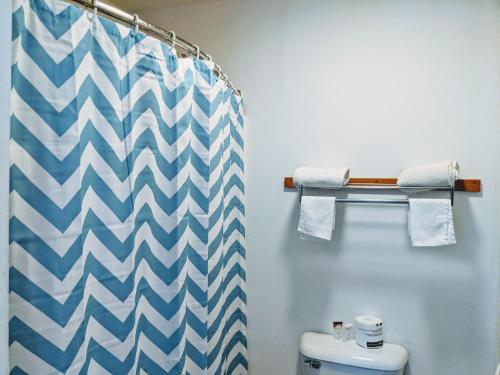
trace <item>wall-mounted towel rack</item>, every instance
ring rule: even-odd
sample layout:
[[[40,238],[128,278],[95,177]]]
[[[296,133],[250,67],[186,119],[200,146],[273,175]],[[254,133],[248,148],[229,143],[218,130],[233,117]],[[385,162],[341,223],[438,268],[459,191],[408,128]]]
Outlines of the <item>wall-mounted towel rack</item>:
[[[395,190],[403,192],[414,191],[448,191],[450,195],[451,206],[454,204],[454,188],[450,186],[448,187],[400,187],[396,185],[379,185],[357,184],[351,184],[340,187],[309,187],[299,186],[299,202],[302,198],[304,188],[319,189],[324,189],[340,191],[349,190]],[[342,203],[351,203],[374,204],[409,204],[409,199],[369,199],[337,198],[335,202]]]
[[[341,191],[350,190],[394,190],[403,192],[407,192],[412,190],[419,191],[449,191],[451,203],[453,206],[454,200],[454,191],[476,192],[480,192],[481,188],[481,181],[478,179],[465,179],[457,180],[454,186],[401,187],[397,185],[397,178],[351,178],[346,186],[338,187],[331,187],[311,188],[314,189],[324,189]],[[344,203],[382,204],[409,204],[409,199],[373,199],[337,198],[335,202]],[[284,187],[288,189],[299,189],[299,199],[302,199],[304,186],[295,186],[294,182],[292,177],[285,177],[284,183]]]

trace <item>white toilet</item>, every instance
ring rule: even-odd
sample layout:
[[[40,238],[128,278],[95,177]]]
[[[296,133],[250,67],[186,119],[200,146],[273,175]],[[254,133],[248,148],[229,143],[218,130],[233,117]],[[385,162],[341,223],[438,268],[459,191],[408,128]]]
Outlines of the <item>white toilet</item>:
[[[408,360],[408,352],[404,347],[395,344],[385,343],[382,348],[376,349],[366,349],[358,345],[354,341],[342,342],[344,341],[334,339],[332,335],[313,332],[307,332],[302,335],[300,342],[300,349],[303,375],[402,375],[406,364]]]

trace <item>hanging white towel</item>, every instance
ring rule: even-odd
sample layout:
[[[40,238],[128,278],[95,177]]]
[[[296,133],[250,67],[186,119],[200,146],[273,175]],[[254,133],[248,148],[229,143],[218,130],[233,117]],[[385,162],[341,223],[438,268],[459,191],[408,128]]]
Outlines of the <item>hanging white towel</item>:
[[[409,215],[408,228],[412,246],[418,247],[429,246],[438,246],[456,244],[452,213],[451,201],[448,199],[437,199],[409,198]]]
[[[348,168],[320,168],[300,167],[295,170],[293,179],[296,186],[313,187],[337,187],[344,186],[348,181],[350,172]]]
[[[457,161],[445,161],[420,165],[407,168],[401,172],[398,178],[397,184],[402,187],[407,186],[453,186],[459,174],[459,167]]]
[[[309,236],[326,240],[330,240],[333,232],[335,221],[335,197],[311,196],[303,196],[301,202],[298,230],[301,234],[301,239],[308,239]]]

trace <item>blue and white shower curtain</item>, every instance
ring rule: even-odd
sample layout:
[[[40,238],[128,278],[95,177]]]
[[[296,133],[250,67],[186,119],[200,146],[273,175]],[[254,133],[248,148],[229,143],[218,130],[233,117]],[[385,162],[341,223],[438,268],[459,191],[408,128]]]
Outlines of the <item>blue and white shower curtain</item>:
[[[13,2],[13,36],[10,210],[10,357],[11,374],[245,374],[247,370],[246,346],[243,151],[243,120],[241,99],[213,74],[213,62],[177,57],[174,49],[146,35],[58,0],[19,0]]]

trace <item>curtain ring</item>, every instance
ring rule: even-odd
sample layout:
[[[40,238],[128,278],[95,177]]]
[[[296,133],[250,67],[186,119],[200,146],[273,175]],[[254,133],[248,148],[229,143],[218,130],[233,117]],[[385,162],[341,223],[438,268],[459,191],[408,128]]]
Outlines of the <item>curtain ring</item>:
[[[211,55],[207,54],[206,55],[208,59],[208,61],[212,62],[212,58]]]
[[[133,21],[135,25],[135,33],[137,34],[139,30],[139,16],[137,14],[133,14]]]
[[[172,48],[175,48],[176,44],[176,33],[173,31],[169,31],[170,35],[171,42],[172,44]]]
[[[194,45],[196,56],[199,60],[200,54],[200,49],[198,45]]]
[[[220,65],[216,64],[215,65],[214,73],[216,74],[217,78],[220,78],[221,76],[222,71]]]
[[[91,4],[93,9],[92,8],[92,13],[88,12],[87,15],[88,19],[91,20],[91,21],[96,19],[97,15],[97,0],[92,0]]]

